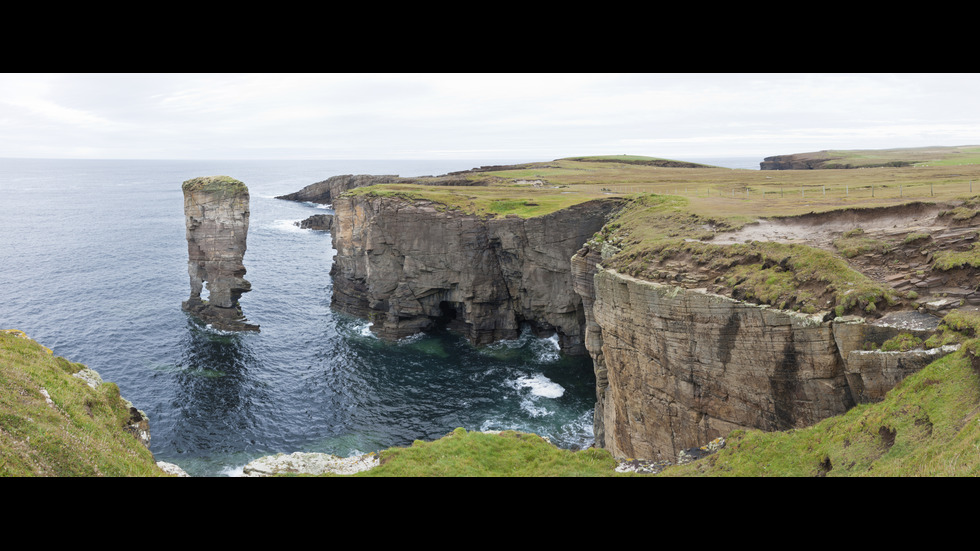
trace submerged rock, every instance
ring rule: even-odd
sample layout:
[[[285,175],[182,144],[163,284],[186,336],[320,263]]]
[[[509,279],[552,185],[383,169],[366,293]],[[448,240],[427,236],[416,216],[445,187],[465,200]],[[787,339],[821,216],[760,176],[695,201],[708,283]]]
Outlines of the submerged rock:
[[[191,289],[190,298],[182,303],[182,308],[218,329],[227,330],[258,330],[259,326],[247,322],[240,308],[239,299],[242,294],[251,290],[251,284],[243,278],[246,272],[243,264],[249,221],[249,192],[244,183],[227,176],[213,176],[190,179],[182,184],[188,248],[188,268]],[[206,281],[209,294],[208,300],[202,300],[201,293]]]

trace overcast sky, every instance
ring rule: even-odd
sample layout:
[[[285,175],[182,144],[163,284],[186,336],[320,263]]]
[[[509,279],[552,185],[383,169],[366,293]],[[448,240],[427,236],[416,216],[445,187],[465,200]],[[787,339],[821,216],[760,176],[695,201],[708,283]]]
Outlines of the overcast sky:
[[[677,159],[731,156],[764,156],[830,149],[855,149],[980,144],[980,74],[529,74],[4,74],[0,75],[0,157],[144,159],[482,159],[546,160],[577,155],[625,153]]]

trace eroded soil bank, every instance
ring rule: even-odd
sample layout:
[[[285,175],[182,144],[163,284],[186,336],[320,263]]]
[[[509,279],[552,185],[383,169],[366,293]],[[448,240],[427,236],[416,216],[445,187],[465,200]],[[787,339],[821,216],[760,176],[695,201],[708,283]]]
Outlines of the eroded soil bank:
[[[952,254],[969,255],[977,242],[980,218],[968,202],[964,204],[954,203],[913,203],[891,207],[845,210],[791,217],[761,219],[736,231],[717,234],[710,242],[718,245],[764,241],[803,244],[841,255],[853,269],[882,284],[888,285],[910,301],[908,306],[938,312],[964,306],[980,306],[980,295],[973,267],[966,265],[944,270],[936,261]]]

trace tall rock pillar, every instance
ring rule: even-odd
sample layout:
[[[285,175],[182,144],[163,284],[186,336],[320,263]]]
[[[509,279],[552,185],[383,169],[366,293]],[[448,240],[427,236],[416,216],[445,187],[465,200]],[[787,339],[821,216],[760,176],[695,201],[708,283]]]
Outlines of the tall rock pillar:
[[[188,248],[188,267],[191,291],[190,298],[182,303],[182,308],[218,329],[239,331],[244,330],[258,331],[259,326],[247,322],[238,303],[242,294],[251,290],[251,284],[242,277],[247,273],[243,264],[249,220],[249,193],[245,184],[227,176],[211,176],[191,179],[182,184]],[[206,281],[209,294],[207,301],[200,297]]]

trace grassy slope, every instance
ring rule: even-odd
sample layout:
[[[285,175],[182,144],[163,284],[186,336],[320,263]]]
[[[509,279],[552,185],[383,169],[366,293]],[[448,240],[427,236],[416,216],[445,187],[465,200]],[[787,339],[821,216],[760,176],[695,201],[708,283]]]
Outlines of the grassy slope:
[[[80,371],[84,366],[53,355],[49,350],[17,331],[0,331],[0,462],[0,476],[164,476],[156,465],[152,455],[135,437],[122,429],[129,417],[129,407],[119,395],[119,388],[114,383],[104,383],[95,389],[70,374]],[[48,404],[42,390],[49,394],[52,404]]]
[[[564,476],[587,477],[617,475],[614,470],[617,463],[606,450],[592,448],[578,451],[558,449],[537,435],[506,431],[498,435],[478,432],[468,432],[458,427],[451,434],[432,442],[416,441],[411,447],[387,449],[381,453],[381,465],[358,475],[367,477],[468,476],[514,476],[521,477]]]
[[[980,476],[980,379],[964,353],[959,352],[932,363],[921,371],[908,377],[888,393],[882,403],[858,405],[843,415],[827,419],[811,427],[783,432],[735,431],[729,436],[726,448],[698,462],[664,470],[663,476]]]

